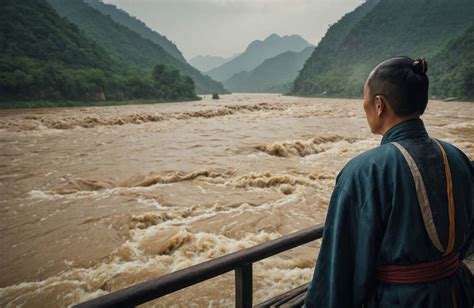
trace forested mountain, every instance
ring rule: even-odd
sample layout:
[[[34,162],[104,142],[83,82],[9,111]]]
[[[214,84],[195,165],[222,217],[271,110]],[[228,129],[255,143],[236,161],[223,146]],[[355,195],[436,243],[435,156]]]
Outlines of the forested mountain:
[[[181,77],[177,71],[165,66],[154,67],[153,74],[143,74],[112,58],[92,40],[84,36],[74,25],[63,19],[43,0],[2,0],[2,8],[0,12],[0,100],[35,100],[39,99],[56,100],[120,100],[142,98],[165,99],[195,99],[193,80],[187,77]]]
[[[346,15],[329,29],[327,33],[308,60],[295,82],[292,94],[303,95],[350,97],[361,97],[363,84],[373,66],[386,59],[392,57],[403,55],[414,57],[427,57],[430,67],[430,78],[435,79],[439,78],[432,69],[437,66],[435,55],[448,40],[465,31],[472,23],[474,8],[474,0],[369,0],[354,11]]]
[[[242,54],[230,61],[208,72],[207,74],[216,80],[223,81],[228,79],[237,73],[244,71],[248,71],[252,70],[262,63],[266,59],[273,57],[287,51],[293,51],[298,52],[312,45],[298,35],[285,36],[281,37],[276,34],[272,34],[263,41],[258,40],[251,43]]]
[[[432,59],[432,64],[429,68],[430,83],[430,93],[436,97],[455,97],[474,100],[474,25],[463,33],[447,42]]]
[[[231,91],[236,92],[245,92],[250,93],[255,92],[268,93],[275,92],[282,93],[290,90],[291,84],[297,76],[299,72],[303,67],[305,61],[309,58],[315,47],[308,47],[299,52],[289,51],[268,59],[251,71],[249,72],[243,72],[236,74],[232,77],[224,82],[224,86]]]
[[[170,41],[164,36],[151,29],[143,22],[135,17],[131,16],[125,11],[121,9],[116,7],[115,5],[103,3],[101,0],[83,0],[89,5],[103,14],[111,17],[114,21],[127,27],[140,35],[145,38],[148,39],[162,47],[165,51],[177,59],[183,62],[187,62],[175,44]]]
[[[190,59],[189,62],[190,64],[202,72],[206,72],[213,69],[218,67],[226,62],[227,62],[239,55],[236,55],[229,58],[226,58],[218,56],[197,56]]]
[[[46,62],[52,59],[60,63],[67,64],[74,68],[86,68],[93,67],[112,70],[115,64],[105,51],[96,45],[94,41],[87,38],[72,24],[60,18],[45,1],[16,1],[12,0],[6,1],[2,0],[2,6],[0,22],[2,43],[0,45],[2,57],[22,57]]]
[[[168,53],[159,45],[146,38],[128,28],[116,22],[109,16],[104,15],[81,0],[47,0],[56,10],[61,16],[66,18],[76,25],[112,56],[117,60],[150,72],[156,64],[162,64],[171,66],[179,70],[181,74],[187,75],[193,79],[198,93],[211,93],[213,92],[222,93],[226,92],[222,85],[209,77],[202,75],[199,71],[188,64],[180,61]]]

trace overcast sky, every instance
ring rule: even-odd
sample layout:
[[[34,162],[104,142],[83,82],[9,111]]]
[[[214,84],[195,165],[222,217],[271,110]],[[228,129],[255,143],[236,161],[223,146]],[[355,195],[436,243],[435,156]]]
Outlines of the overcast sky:
[[[365,1],[363,0],[104,0],[104,2],[114,4],[145,22],[149,27],[157,31],[175,43],[187,59],[200,55],[215,55],[227,57],[244,50],[251,41],[258,39],[262,40],[274,32],[280,35],[299,34],[315,46],[324,35],[329,25],[333,23]]]

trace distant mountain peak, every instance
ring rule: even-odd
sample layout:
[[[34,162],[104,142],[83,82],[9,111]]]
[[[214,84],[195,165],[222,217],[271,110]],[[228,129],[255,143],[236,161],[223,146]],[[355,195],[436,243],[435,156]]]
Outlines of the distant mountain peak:
[[[279,41],[292,40],[304,42],[309,45],[312,45],[304,39],[304,38],[299,35],[295,34],[289,35],[283,35],[281,36],[275,33],[273,33],[267,37],[263,40],[255,40],[250,43],[247,48],[247,49],[252,47],[262,45],[260,44],[275,42]]]
[[[270,35],[265,39],[265,41],[273,39],[279,39],[282,37],[277,34],[274,33]]]
[[[189,63],[196,68],[202,72],[206,72],[212,69],[221,65],[227,61],[227,59],[223,57],[219,56],[205,55],[199,55],[189,59]]]
[[[284,93],[290,90],[293,82],[306,61],[314,50],[313,46],[306,48],[299,52],[291,51],[284,52],[274,57],[267,59],[261,64],[251,71],[247,72],[241,72],[234,75],[229,79],[224,82],[224,86],[233,92],[244,92],[242,93],[257,92],[263,93],[272,92]]]
[[[209,71],[208,75],[220,81],[224,81],[236,74],[243,71],[251,71],[267,59],[274,57],[279,54],[289,51],[299,52],[312,45],[300,36],[298,35],[287,35],[283,36],[273,33],[263,40],[255,40],[251,42],[242,54],[216,68]]]

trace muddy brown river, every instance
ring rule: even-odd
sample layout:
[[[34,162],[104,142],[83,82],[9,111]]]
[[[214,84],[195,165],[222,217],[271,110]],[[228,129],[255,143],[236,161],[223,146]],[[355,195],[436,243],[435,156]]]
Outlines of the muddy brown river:
[[[218,101],[205,97],[202,101],[113,107],[18,110],[0,110],[0,226],[1,230],[0,287],[0,307],[63,307],[86,300],[220,256],[265,242],[324,221],[336,175],[348,160],[366,150],[378,146],[381,137],[370,134],[360,100],[299,98],[268,94],[236,94],[223,96]],[[311,279],[319,245],[317,241],[254,264],[254,304],[298,286]],[[430,135],[453,143],[474,160],[474,103],[431,101],[423,118]],[[233,272],[159,299],[144,306],[169,307],[233,307],[234,295]]]

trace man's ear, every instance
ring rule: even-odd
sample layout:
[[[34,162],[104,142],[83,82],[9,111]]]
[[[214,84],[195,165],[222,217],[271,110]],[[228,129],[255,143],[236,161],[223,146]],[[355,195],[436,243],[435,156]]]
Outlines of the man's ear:
[[[385,110],[386,106],[386,101],[384,97],[380,95],[376,95],[375,98],[375,105],[378,118],[379,117],[381,117]]]

